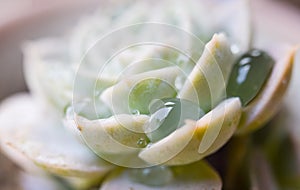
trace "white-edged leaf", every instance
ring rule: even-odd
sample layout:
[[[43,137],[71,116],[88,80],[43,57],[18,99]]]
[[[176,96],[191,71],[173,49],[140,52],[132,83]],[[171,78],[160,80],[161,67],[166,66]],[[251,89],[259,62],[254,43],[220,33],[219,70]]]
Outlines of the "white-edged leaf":
[[[107,190],[118,189],[122,186],[122,189],[133,189],[150,190],[154,190],[158,189],[163,190],[180,190],[184,189],[193,190],[205,190],[209,189],[220,190],[222,187],[222,183],[220,177],[205,161],[201,161],[196,163],[188,165],[172,167],[170,168],[173,173],[173,179],[168,183],[162,186],[150,186],[140,183],[135,182],[130,178],[129,170],[123,169],[125,170],[117,170],[111,173],[106,179],[100,189],[101,190]]]
[[[215,34],[211,40],[211,41],[206,44],[204,51],[194,68],[188,77],[185,83],[180,91],[178,96],[183,99],[187,99],[200,105],[203,110],[208,111],[222,100],[226,98],[225,90],[226,86],[232,67],[234,63],[234,56],[231,51],[229,42],[224,34]]]
[[[96,176],[95,178],[91,178],[90,176],[84,177],[59,177],[45,172],[45,173],[36,174],[21,172],[19,176],[18,175],[20,185],[22,190],[38,190],[42,189],[49,190],[68,190],[72,189],[81,190],[85,190],[95,186],[99,186],[101,182],[101,177]]]
[[[122,80],[120,82],[113,86],[107,89],[102,93],[101,98],[102,101],[108,105],[114,114],[122,114],[131,113],[131,111],[129,107],[129,103],[128,101],[131,90],[136,84],[146,79],[158,79],[166,82],[171,85],[175,88],[175,82],[176,78],[180,73],[180,68],[175,66],[171,67],[168,67],[138,74]]]
[[[81,134],[81,135],[89,147],[98,155],[102,158],[117,165],[131,167],[148,166],[143,161],[138,158],[138,154],[143,147],[140,147],[138,143],[141,139],[147,141],[148,138],[144,132],[143,126],[150,118],[146,115],[132,115],[123,114],[119,115],[116,115],[106,119],[93,120],[89,120],[80,116],[76,116],[76,123]]]
[[[29,88],[34,97],[41,101],[43,104],[50,105],[62,112],[65,106],[71,102],[72,98],[72,89],[73,83],[74,73],[72,73],[71,64],[68,56],[67,49],[67,43],[62,39],[53,39],[49,38],[38,41],[25,43],[23,47],[24,63],[24,72],[26,81]]]
[[[292,76],[293,68],[294,61],[296,52],[300,48],[290,47],[287,48],[283,46],[269,51],[275,60],[275,64],[273,69],[268,79],[265,83],[263,87],[258,94],[243,110],[242,118],[237,131],[236,132],[237,135],[243,135],[256,130],[261,127],[265,124],[278,112],[281,107],[285,94],[288,89],[289,83]],[[287,104],[289,105],[290,109],[297,110],[297,96],[295,92],[288,94]],[[298,115],[293,115],[294,111],[285,119],[290,121],[298,119]],[[293,77],[296,79],[292,81],[291,92],[296,89],[297,81],[297,77]]]
[[[225,144],[234,133],[239,122],[242,109],[240,100],[237,98],[231,98],[224,101],[211,111],[197,121],[187,121],[185,125],[178,129],[168,136],[161,140],[144,149],[138,156],[150,163],[156,164],[177,165],[187,164],[199,160],[208,155],[216,151]]]
[[[69,189],[62,184],[54,179],[54,176],[52,179],[50,176],[44,175],[35,175],[21,172],[19,178],[19,182],[22,190],[38,190],[42,189],[47,190],[67,190]]]
[[[6,146],[22,154],[26,158],[45,170],[58,175],[80,177],[79,176],[90,177],[102,176],[114,167],[102,160],[93,153],[84,145],[76,140],[76,138],[67,132],[60,122],[55,120],[57,118],[40,108],[38,104],[34,101],[30,95],[26,94],[14,96],[4,101],[0,109],[0,119],[1,125],[0,130],[1,140],[1,144]]]

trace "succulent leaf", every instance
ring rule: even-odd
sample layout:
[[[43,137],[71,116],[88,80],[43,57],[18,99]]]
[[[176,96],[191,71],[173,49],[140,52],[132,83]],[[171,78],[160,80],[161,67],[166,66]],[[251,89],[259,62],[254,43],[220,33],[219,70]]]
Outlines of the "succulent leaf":
[[[104,91],[101,96],[101,100],[107,104],[110,108],[114,114],[131,114],[132,112],[130,109],[129,100],[132,89],[140,82],[144,80],[151,79],[155,79],[154,86],[148,85],[148,83],[141,86],[146,89],[151,87],[155,88],[155,91],[150,91],[154,93],[154,98],[166,98],[170,94],[174,96],[175,82],[176,78],[180,73],[180,69],[175,66],[173,67],[168,67],[161,69],[154,70],[131,76],[131,77],[121,80],[120,82]],[[138,102],[134,104],[143,104],[143,102]],[[155,92],[158,92],[157,96],[155,96]],[[157,80],[162,81],[157,83]],[[164,88],[167,87],[168,91]],[[164,84],[166,85],[159,85]]]
[[[43,169],[57,175],[80,177],[89,177],[93,178],[97,176],[102,176],[114,167],[113,166],[102,160],[90,151],[86,146],[81,143],[73,136],[67,133],[60,122],[55,121],[55,117],[39,107],[30,95],[26,94],[22,95],[18,95],[7,100],[2,104],[0,114],[0,121],[4,124],[0,126],[1,136],[1,144],[9,145],[10,148],[21,153],[32,162]]]
[[[227,82],[232,68],[234,63],[234,56],[231,51],[229,43],[227,37],[223,34],[215,34],[211,40],[211,41],[206,44],[204,51],[194,68],[188,77],[185,83],[179,93],[179,98],[186,99],[192,101],[197,104],[199,104],[202,109],[207,112],[221,101],[226,98],[226,93],[225,91]],[[196,91],[196,93],[193,92]]]
[[[186,164],[197,161],[214,152],[224,145],[234,133],[239,122],[242,109],[240,100],[237,98],[232,98],[224,101],[219,105],[196,122],[191,120],[185,122],[186,124],[172,133],[168,136],[146,148],[138,156],[150,163],[172,165],[179,165]]]
[[[207,189],[211,189],[220,190],[222,187],[222,183],[220,178],[216,172],[204,161],[201,161],[196,163],[184,166],[178,166],[169,168],[173,172],[173,177],[170,182],[162,186],[151,186],[133,181],[130,175],[130,170],[123,169],[117,170],[111,173],[106,179],[100,189],[101,190],[106,190],[117,189],[121,187],[125,189],[134,189],[153,190],[157,189],[166,190],[177,190],[188,189],[192,190]]]

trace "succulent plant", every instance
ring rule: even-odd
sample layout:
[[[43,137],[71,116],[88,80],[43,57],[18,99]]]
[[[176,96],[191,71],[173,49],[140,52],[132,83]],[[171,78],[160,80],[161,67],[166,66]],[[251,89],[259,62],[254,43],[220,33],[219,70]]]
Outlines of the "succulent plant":
[[[24,45],[24,69],[30,93],[18,94],[3,101],[0,111],[0,144],[4,152],[30,174],[24,174],[24,179],[34,180],[53,189],[86,189],[97,187],[103,190],[116,189],[220,189],[230,189],[264,187],[264,178],[259,178],[259,172],[249,167],[257,164],[274,166],[281,161],[273,161],[278,149],[272,150],[270,143],[283,143],[282,138],[271,138],[281,130],[277,126],[273,132],[268,125],[265,130],[269,137],[265,139],[261,135],[264,131],[254,132],[266,124],[278,112],[291,77],[296,48],[274,50],[265,44],[263,51],[254,47],[255,43],[252,39],[249,9],[246,1],[207,2],[190,0],[185,2],[166,1],[160,1],[125,3],[114,5],[108,9],[102,10],[101,14],[82,19],[70,36],[29,42]],[[221,159],[223,155],[218,152],[221,148],[229,162],[216,169],[222,171],[222,180],[218,173],[205,159],[211,155]],[[281,180],[279,168],[274,174]],[[288,184],[284,178],[279,184]],[[242,178],[240,186],[235,183]]]

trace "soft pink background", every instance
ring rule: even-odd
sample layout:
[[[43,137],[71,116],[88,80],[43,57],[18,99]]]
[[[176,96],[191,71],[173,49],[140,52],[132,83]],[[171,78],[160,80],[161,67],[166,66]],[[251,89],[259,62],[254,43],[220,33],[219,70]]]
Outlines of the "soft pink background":
[[[79,17],[80,13],[92,12],[95,8],[100,6],[105,1],[89,0],[0,0],[0,100],[5,97],[13,93],[26,90],[22,72],[22,58],[20,49],[20,45],[23,40],[35,39],[43,36],[63,34],[67,30],[68,30],[75,24]],[[252,1],[254,22],[258,33],[262,32],[286,43],[295,44],[300,44],[300,9],[294,4],[289,4],[283,0],[249,0]],[[16,185],[17,174],[15,167],[2,155],[0,155],[0,190],[13,189],[18,189]],[[256,36],[263,41],[263,36]],[[292,0],[295,2],[300,2],[300,0]]]

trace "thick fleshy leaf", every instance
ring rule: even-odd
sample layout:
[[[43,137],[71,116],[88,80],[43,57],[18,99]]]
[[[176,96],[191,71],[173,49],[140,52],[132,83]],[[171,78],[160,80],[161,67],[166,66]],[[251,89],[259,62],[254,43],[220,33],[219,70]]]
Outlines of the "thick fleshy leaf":
[[[175,87],[175,82],[176,78],[180,73],[180,67],[168,67],[161,69],[145,72],[140,74],[134,75],[128,78],[121,80],[120,82],[104,91],[101,96],[102,101],[106,103],[111,109],[114,114],[127,114],[133,112],[130,109],[129,100],[132,88],[134,88],[136,85],[145,80],[154,79],[155,84],[157,84],[155,87],[159,97],[152,97],[155,98],[167,98],[169,94],[173,94]],[[168,88],[171,92],[164,90],[167,85],[174,88]],[[159,84],[167,84],[163,86]],[[156,82],[160,80],[162,82]]]
[[[216,172],[204,161],[201,161],[190,165],[182,166],[171,167],[170,169],[174,177],[166,184],[162,186],[152,186],[146,185],[142,183],[135,182],[130,175],[130,170],[117,170],[110,174],[103,183],[103,184],[100,190],[105,190],[118,189],[122,186],[122,189],[132,189],[153,190],[157,189],[164,190],[180,190],[184,189],[195,190],[204,190],[209,189],[220,190],[222,187],[222,183],[220,178]]]
[[[24,68],[25,78],[30,90],[34,97],[47,105],[51,105],[58,109],[62,111],[65,106],[71,102],[72,98],[73,75],[70,62],[68,57],[67,48],[67,44],[64,40],[60,39],[45,39],[40,41],[32,42],[28,42],[24,45],[23,49],[24,59]]]
[[[21,174],[19,177],[20,185],[22,190],[38,190],[42,189],[47,190],[69,190],[69,188],[65,186],[63,185],[65,184],[60,183],[54,179],[54,177],[52,178],[49,176],[32,175],[27,173],[21,173]]]
[[[70,134],[66,132],[64,128],[60,122],[55,122],[57,118],[39,107],[29,94],[23,94],[12,97],[4,102],[1,107],[0,114],[0,119],[1,125],[0,129],[1,139],[1,143],[22,154],[38,166],[50,172],[58,175],[84,177],[89,177],[93,178],[102,176],[109,171],[113,167],[93,154],[86,146],[76,140],[76,138]]]
[[[101,180],[101,178],[97,177],[93,178],[89,177],[59,177],[45,172],[45,173],[36,174],[21,172],[19,176],[19,182],[22,190],[38,190],[42,189],[49,190],[85,190],[91,188],[91,187],[100,186]]]
[[[25,78],[30,90],[34,97],[42,103],[46,105],[49,110],[52,106],[55,111],[61,115],[66,107],[71,104],[72,100],[77,103],[79,101],[83,99],[93,99],[96,93],[100,93],[106,88],[116,83],[113,77],[102,76],[100,77],[87,70],[82,69],[76,72],[77,62],[72,63],[68,55],[67,46],[65,41],[61,39],[45,39],[40,41],[28,42],[24,45],[23,51],[24,57],[24,68]],[[97,110],[99,113],[99,117],[103,117],[108,115],[106,110]],[[96,104],[102,104],[98,107],[104,107],[102,102],[95,101]],[[94,112],[90,117],[96,117]]]
[[[120,115],[116,115],[106,119],[93,120],[89,120],[80,116],[76,116],[76,123],[81,134],[83,138],[89,147],[98,155],[102,158],[117,165],[125,166],[130,167],[140,167],[149,165],[146,164],[138,158],[138,154],[140,150],[146,146],[149,141],[144,131],[143,125],[149,120],[149,117],[145,115],[130,115],[122,114]]]
[[[199,105],[203,110],[208,111],[226,97],[226,91],[225,93],[226,86],[232,67],[234,63],[234,57],[231,51],[229,42],[224,34],[215,34],[209,43],[206,44],[205,49],[202,55],[192,71],[188,77],[179,94],[180,98],[189,100],[194,102]],[[194,93],[195,89],[197,93]]]
[[[268,78],[272,70],[274,63],[274,59],[267,53],[261,50],[257,49],[252,49],[243,54],[240,58],[238,58],[233,67],[230,76],[227,86],[226,92],[228,97],[239,97],[241,100],[243,107],[244,107],[255,98],[255,97],[259,92]]]
[[[93,120],[88,120],[82,117],[78,116],[76,117],[76,121],[79,130],[83,137],[87,142],[90,145],[98,147],[97,152],[104,152],[114,154],[118,153],[120,154],[128,152],[120,145],[128,146],[134,148],[140,148],[137,143],[139,139],[147,139],[147,136],[144,134],[143,129],[144,124],[148,121],[149,117],[145,115],[116,115],[111,117],[107,119]]]
[[[237,132],[237,134],[242,134],[248,133],[257,129],[262,126],[274,116],[278,111],[282,104],[282,101],[289,84],[290,79],[292,74],[294,59],[297,48],[288,48],[286,49],[282,48],[276,49],[278,50],[269,51],[274,58],[276,63],[272,71],[263,88],[251,103],[243,109],[243,113],[241,119]]]
[[[248,48],[251,38],[251,27],[247,0],[235,1],[237,0],[231,0],[224,2],[217,0],[208,1],[204,0],[187,0],[184,2],[168,0],[164,0],[159,3],[155,3],[146,1],[132,2],[118,2],[117,5],[114,3],[107,3],[108,7],[103,7],[96,16],[92,16],[83,18],[73,33],[71,40],[71,56],[76,61],[80,60],[87,50],[107,32],[106,28],[118,28],[138,23],[150,22],[161,23],[168,23],[186,31],[190,32],[204,42],[207,42],[214,32],[219,31],[226,31],[230,39],[243,51]],[[112,48],[107,48],[96,49],[93,54],[89,53],[87,59],[94,67],[98,68],[99,64],[108,60],[103,58]],[[134,32],[126,36],[128,38],[137,37],[144,38],[149,35],[153,35],[153,30],[143,30],[140,32]],[[201,45],[197,44],[193,40],[179,39],[181,43],[183,42],[197,51]],[[149,7],[151,7],[152,12],[149,14]],[[116,38],[111,41],[117,41],[120,39]]]
[[[219,105],[196,122],[197,121],[186,121],[186,124],[172,133],[170,135],[146,148],[139,154],[141,158],[150,163],[158,164],[175,165],[187,164],[199,160],[208,155],[214,152],[224,145],[234,133],[239,122],[242,109],[240,100],[237,98],[232,98],[224,101]]]
[[[179,53],[169,48],[163,46],[159,46],[154,44],[148,44],[146,45],[129,47],[125,50],[116,55],[109,63],[107,67],[113,67],[113,65],[119,65],[118,69],[113,68],[109,69],[114,71],[116,77],[127,78],[133,75],[145,72],[152,70],[161,69],[165,67],[173,66],[177,63],[173,61],[175,61]],[[169,54],[172,54],[174,60],[169,60],[164,58]],[[103,72],[104,75],[112,72],[105,73],[105,69]]]
[[[152,114],[149,120],[145,126],[145,131],[151,142],[156,142],[162,139],[170,134],[178,128],[184,125],[187,119],[194,120],[199,120],[205,113],[196,105],[192,102],[182,99],[173,98],[164,99],[152,102],[150,108]]]

